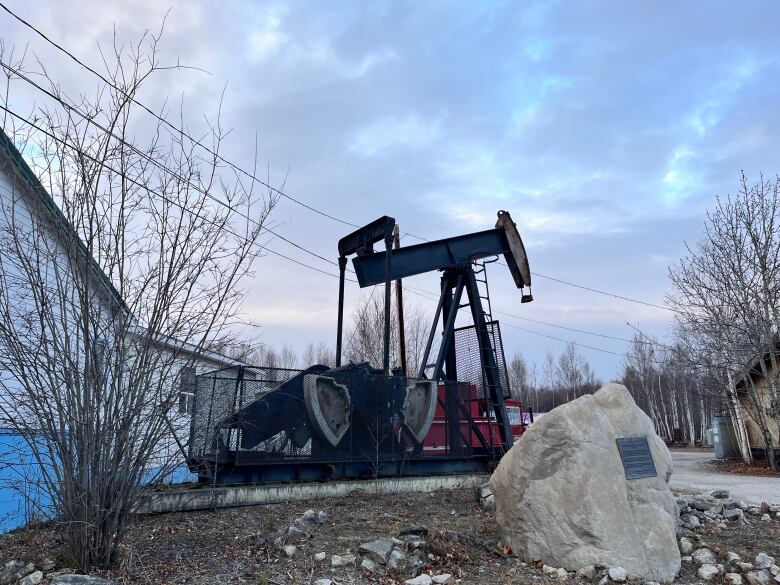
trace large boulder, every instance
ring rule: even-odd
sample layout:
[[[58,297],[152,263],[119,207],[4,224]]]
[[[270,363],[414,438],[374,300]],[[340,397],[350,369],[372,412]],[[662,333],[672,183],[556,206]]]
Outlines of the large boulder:
[[[678,507],[669,487],[673,464],[664,442],[656,435],[652,421],[636,405],[625,386],[609,383],[593,395],[587,395],[554,409],[534,423],[502,459],[489,481],[495,500],[497,520],[505,543],[526,561],[541,561],[546,564],[571,570],[593,565],[624,567],[631,578],[664,582],[671,581],[679,571],[681,561],[676,538]],[[645,437],[657,472],[654,476],[628,480],[617,444],[617,438]]]

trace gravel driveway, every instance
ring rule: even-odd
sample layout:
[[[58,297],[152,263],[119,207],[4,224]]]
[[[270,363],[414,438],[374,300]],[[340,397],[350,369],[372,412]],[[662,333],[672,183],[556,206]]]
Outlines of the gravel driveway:
[[[741,499],[748,503],[759,504],[763,501],[771,503],[780,503],[780,478],[731,474],[719,472],[706,463],[714,458],[714,453],[710,450],[682,450],[672,449],[671,453],[674,465],[674,473],[671,479],[671,488],[677,490],[689,490],[706,491],[720,488],[729,490],[732,498]]]

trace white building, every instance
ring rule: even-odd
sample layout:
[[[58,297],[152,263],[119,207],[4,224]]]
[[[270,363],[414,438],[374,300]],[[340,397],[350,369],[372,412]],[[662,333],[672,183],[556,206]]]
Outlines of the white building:
[[[48,417],[48,423],[61,426],[64,432],[76,432],[79,422],[62,420],[69,411],[59,401],[93,400],[99,406],[95,414],[100,424],[117,425],[122,423],[121,407],[107,410],[115,399],[110,392],[125,392],[130,396],[140,388],[149,393],[148,401],[165,400],[170,412],[170,433],[158,441],[156,448],[162,458],[173,451],[180,453],[188,438],[195,375],[213,369],[243,365],[235,360],[147,330],[139,325],[112,282],[104,273],[70,223],[6,134],[0,129],[0,427],[19,427],[20,417],[29,416],[30,420],[47,420],[40,413],[62,412],[60,419]],[[117,372],[133,372],[130,361],[139,357],[154,360],[160,375],[136,380],[131,374],[117,382]],[[43,389],[55,388],[56,392],[43,392],[33,400],[22,389],[36,385]],[[105,392],[105,408],[102,398],[87,393]],[[58,429],[44,429],[50,435]]]

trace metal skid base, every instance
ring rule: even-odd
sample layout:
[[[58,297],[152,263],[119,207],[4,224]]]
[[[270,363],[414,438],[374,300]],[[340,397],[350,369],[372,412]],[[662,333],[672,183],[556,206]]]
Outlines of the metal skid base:
[[[219,485],[292,482],[322,482],[332,480],[349,480],[400,477],[435,476],[492,472],[496,462],[488,457],[470,457],[408,459],[401,461],[380,461],[378,465],[371,461],[362,461],[319,463],[315,462],[277,463],[262,465],[237,466],[233,465],[221,466],[216,473],[205,471],[199,472],[199,482],[204,484]]]

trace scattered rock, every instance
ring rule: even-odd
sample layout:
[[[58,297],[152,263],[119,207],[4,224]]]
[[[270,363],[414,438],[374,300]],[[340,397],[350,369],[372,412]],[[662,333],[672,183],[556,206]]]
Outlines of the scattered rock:
[[[18,585],[37,585],[41,583],[44,575],[42,571],[38,570],[31,573],[18,582]]]
[[[691,514],[683,514],[680,518],[680,522],[683,527],[692,530],[699,528],[701,524],[699,520],[695,515]]]
[[[773,564],[769,569],[772,576],[776,576],[780,575],[780,566]]]
[[[407,541],[406,545],[408,551],[412,552],[416,550],[425,550],[427,546],[426,541],[414,538]]]
[[[326,523],[329,519],[328,514],[324,511],[320,510],[317,514],[317,519],[318,523],[322,524]]]
[[[700,578],[706,581],[709,581],[719,574],[717,567],[711,564],[705,564],[698,568],[697,574]]]
[[[405,528],[399,532],[399,537],[408,536],[426,536],[428,533],[428,528],[422,525],[413,525]]]
[[[732,573],[726,573],[724,577],[724,583],[728,585],[742,585],[743,583],[742,577],[740,574],[731,572]]]
[[[771,518],[769,514],[768,513],[764,513],[763,515],[762,513],[760,520],[764,522],[768,522],[771,521]]]
[[[596,568],[592,565],[587,565],[580,568],[575,572],[577,576],[588,581],[593,581],[596,576]]]
[[[757,570],[770,569],[774,563],[775,559],[767,554],[762,552],[757,555],[755,559],[754,565]]]
[[[384,565],[386,564],[394,546],[392,541],[387,538],[380,538],[370,542],[361,544],[359,548],[359,553],[364,554],[372,560],[377,563]]]
[[[370,559],[366,558],[361,562],[361,567],[366,570],[370,573],[374,574],[382,571],[382,568],[376,563]]]
[[[448,585],[454,582],[454,578],[452,574],[447,573],[443,573],[432,577],[432,582],[437,584]]]
[[[9,585],[15,583],[31,573],[35,570],[33,564],[27,564],[13,560],[6,563],[4,567],[0,571],[0,585]]]
[[[85,575],[66,574],[66,575],[55,575],[50,582],[51,585],[115,585],[115,582],[102,578],[93,576]]]
[[[615,582],[625,582],[627,579],[627,573],[625,568],[621,567],[610,567],[608,571],[608,575],[610,579]]]
[[[398,548],[394,548],[391,552],[389,557],[387,561],[387,567],[391,569],[398,570],[402,569],[404,567],[406,559],[406,554]]]
[[[430,576],[424,573],[414,578],[404,581],[405,585],[432,585],[432,580]]]
[[[732,564],[736,563],[740,561],[741,561],[741,557],[737,553],[730,551],[726,553],[726,555],[725,559],[727,563]]]
[[[333,581],[331,579],[327,578],[321,578],[314,581],[314,585],[333,585]]]
[[[292,558],[295,554],[297,550],[296,546],[290,545],[286,545],[282,547],[282,549],[284,553],[288,558]]]
[[[521,441],[502,458],[490,481],[496,504],[496,518],[504,541],[520,558],[537,559],[552,566],[577,568],[586,565],[621,565],[631,577],[671,581],[681,566],[676,534],[679,515],[678,505],[668,486],[673,466],[666,444],[656,435],[653,423],[635,403],[625,386],[608,383],[594,394],[583,396],[556,408],[531,425]],[[639,481],[628,481],[616,444],[616,438],[646,436],[657,474]],[[577,522],[560,522],[561,517],[577,518]]]
[[[44,572],[50,572],[55,568],[56,564],[53,560],[48,559],[44,559],[38,563],[38,569]]]
[[[769,585],[771,578],[769,571],[766,569],[757,570],[748,572],[746,576],[748,582],[752,585]]]
[[[320,562],[321,562],[325,560],[327,556],[325,552],[319,552],[314,555],[314,557],[315,561]]]
[[[729,509],[724,510],[723,515],[726,520],[732,521],[741,520],[744,516],[744,512],[739,508],[735,508]]]
[[[755,569],[752,563],[750,563],[738,561],[736,564],[740,569],[743,573],[747,573]]]
[[[714,498],[719,499],[728,499],[729,497],[729,491],[725,489],[716,489],[711,491],[710,491],[709,495]]]
[[[333,555],[331,558],[331,565],[334,567],[341,567],[350,565],[355,563],[356,559],[354,555],[349,554],[345,555]]]
[[[679,546],[681,553],[686,554],[690,554],[693,550],[693,545],[691,541],[687,537],[682,537],[679,541]]]
[[[486,511],[491,511],[495,510],[495,499],[492,491],[490,488],[489,483],[485,483],[479,487],[480,493],[480,504],[482,509]]]
[[[692,555],[692,560],[697,566],[701,566],[707,564],[713,565],[717,564],[717,558],[713,552],[708,548],[700,548],[695,551]]]

